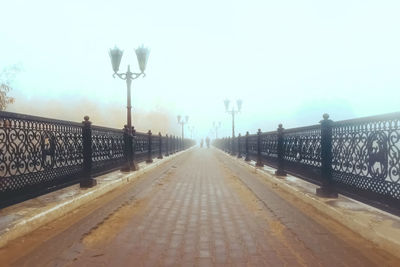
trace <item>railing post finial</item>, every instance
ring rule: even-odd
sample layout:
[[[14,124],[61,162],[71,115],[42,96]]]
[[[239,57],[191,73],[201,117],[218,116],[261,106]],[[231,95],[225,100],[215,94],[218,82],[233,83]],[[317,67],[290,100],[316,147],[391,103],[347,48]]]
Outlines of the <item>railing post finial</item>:
[[[146,162],[147,163],[151,163],[153,162],[152,155],[152,133],[150,129],[148,132],[148,156]]]
[[[84,120],[82,123],[82,130],[83,158],[83,171],[80,182],[80,187],[83,188],[89,188],[94,186],[97,184],[96,180],[92,178],[92,152],[93,154],[92,147],[92,131],[91,124],[89,116],[85,115],[87,116],[84,116]]]
[[[245,157],[245,161],[250,161],[249,152],[249,133],[247,130],[245,140],[245,153],[246,153]]]
[[[329,114],[325,113],[323,116],[323,120],[320,121],[321,127],[321,179],[322,183],[321,187],[316,189],[316,194],[321,197],[336,198],[338,197],[338,193],[335,191],[332,176],[332,131],[333,121],[329,119]]]

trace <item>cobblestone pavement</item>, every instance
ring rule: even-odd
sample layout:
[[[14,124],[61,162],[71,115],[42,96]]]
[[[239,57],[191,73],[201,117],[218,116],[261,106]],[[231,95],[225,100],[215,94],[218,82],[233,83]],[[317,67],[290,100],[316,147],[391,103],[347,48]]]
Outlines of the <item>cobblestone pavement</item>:
[[[261,177],[238,165],[224,155],[211,149],[199,149],[183,154],[179,162],[166,167],[161,177],[137,195],[106,216],[88,231],[73,235],[75,240],[61,245],[60,235],[69,236],[73,228],[81,224],[79,220],[53,237],[41,242],[17,261],[15,265],[33,266],[41,262],[41,266],[225,266],[393,266],[399,266],[397,260],[346,229],[331,223],[303,205],[295,208],[296,202],[271,190]],[[57,254],[43,262],[46,253],[52,246],[59,247]]]

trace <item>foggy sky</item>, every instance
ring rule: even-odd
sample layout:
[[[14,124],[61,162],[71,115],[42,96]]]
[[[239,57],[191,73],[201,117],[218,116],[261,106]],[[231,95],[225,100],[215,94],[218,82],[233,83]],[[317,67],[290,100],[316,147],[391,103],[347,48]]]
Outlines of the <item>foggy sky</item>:
[[[113,79],[108,49],[116,45],[125,51],[120,70],[125,70],[128,63],[135,71],[139,70],[133,50],[142,43],[151,48],[146,77],[133,81],[134,126],[144,130],[153,126],[158,130],[177,134],[181,131],[176,121],[176,114],[188,115],[198,137],[211,136],[212,121],[222,121],[221,135],[230,135],[230,116],[224,112],[223,99],[228,98],[232,100],[243,99],[243,111],[237,117],[237,133],[260,128],[264,131],[274,130],[280,122],[287,128],[318,123],[324,112],[328,112],[333,120],[339,120],[398,111],[400,79],[400,38],[398,31],[400,24],[400,1],[341,0],[337,1],[310,0],[276,1],[217,1],[213,0],[195,1],[179,0],[161,1],[37,1],[1,0],[0,35],[0,69],[19,62],[24,70],[15,78],[13,95],[17,101],[7,110],[78,121],[87,113],[95,124],[117,127],[125,122],[126,88],[124,81]]]

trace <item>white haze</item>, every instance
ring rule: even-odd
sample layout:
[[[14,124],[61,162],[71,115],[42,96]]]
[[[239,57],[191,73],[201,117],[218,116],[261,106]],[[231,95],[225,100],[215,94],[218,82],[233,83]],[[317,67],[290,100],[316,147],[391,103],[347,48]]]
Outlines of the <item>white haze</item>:
[[[125,51],[121,66],[124,71],[128,63],[138,70],[133,48],[143,44],[151,48],[146,77],[133,82],[133,109],[142,113],[161,112],[168,113],[169,126],[161,127],[164,131],[179,133],[179,126],[174,119],[177,114],[188,115],[198,138],[211,135],[212,121],[222,121],[220,135],[229,135],[231,122],[228,114],[224,113],[223,99],[228,98],[232,100],[243,99],[243,111],[237,117],[237,132],[254,131],[260,128],[264,131],[274,130],[280,122],[287,128],[318,123],[324,112],[328,112],[333,120],[339,120],[398,111],[398,100],[400,96],[400,1],[336,0],[301,0],[217,1],[213,0],[193,1],[184,0],[106,1],[0,0],[0,68],[19,63],[23,69],[15,81],[13,94],[17,102],[7,110],[75,120],[80,121],[86,113],[93,118],[94,123],[117,127],[125,121],[126,89],[124,82],[111,77],[112,71],[107,50],[116,44]],[[49,103],[57,103],[61,111],[44,114]],[[150,124],[138,118],[134,123],[139,129],[148,128]],[[111,121],[119,111],[121,120]],[[78,105],[87,102],[91,105]]]

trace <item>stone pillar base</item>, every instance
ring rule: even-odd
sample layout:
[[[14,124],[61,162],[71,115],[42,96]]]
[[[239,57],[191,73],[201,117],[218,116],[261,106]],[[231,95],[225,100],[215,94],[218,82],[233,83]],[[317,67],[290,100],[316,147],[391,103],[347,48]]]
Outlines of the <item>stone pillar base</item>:
[[[134,161],[130,164],[126,163],[120,170],[122,172],[128,172],[135,171],[139,170],[139,167],[135,161]]]
[[[338,193],[332,189],[330,188],[325,187],[321,187],[316,189],[316,195],[320,197],[327,198],[338,198]]]
[[[287,174],[285,171],[281,170],[277,170],[275,173],[276,176],[286,176]]]
[[[80,183],[80,187],[83,188],[89,188],[93,187],[97,185],[97,181],[95,179],[91,178],[89,179],[81,180]]]
[[[257,161],[256,164],[257,167],[264,167],[264,165],[261,161]]]

